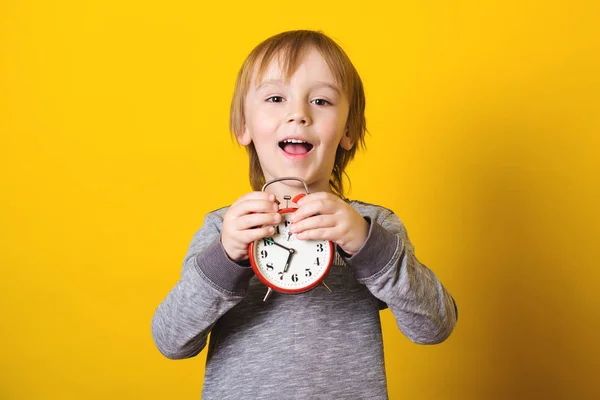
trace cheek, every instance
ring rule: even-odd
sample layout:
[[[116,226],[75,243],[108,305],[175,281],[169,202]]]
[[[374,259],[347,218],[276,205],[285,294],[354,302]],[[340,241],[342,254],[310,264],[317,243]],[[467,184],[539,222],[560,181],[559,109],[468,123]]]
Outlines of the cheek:
[[[279,125],[279,118],[272,112],[267,112],[266,110],[258,109],[253,114],[251,128],[252,132],[255,137],[259,137],[264,135],[271,134],[276,131]]]
[[[344,132],[345,126],[346,121],[335,115],[328,118],[321,119],[319,126],[319,131],[327,134],[323,136],[323,139],[337,146]]]

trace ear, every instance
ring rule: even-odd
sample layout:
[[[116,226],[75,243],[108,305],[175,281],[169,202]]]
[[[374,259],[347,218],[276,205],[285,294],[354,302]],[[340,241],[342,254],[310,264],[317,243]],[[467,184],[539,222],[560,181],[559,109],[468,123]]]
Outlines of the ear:
[[[242,132],[240,133],[236,133],[236,137],[239,144],[243,146],[248,146],[251,142],[252,141],[250,133],[245,123],[243,123]]]
[[[345,131],[340,141],[340,145],[343,149],[348,151],[352,149],[355,143],[354,139],[350,137],[348,127],[346,127]]]

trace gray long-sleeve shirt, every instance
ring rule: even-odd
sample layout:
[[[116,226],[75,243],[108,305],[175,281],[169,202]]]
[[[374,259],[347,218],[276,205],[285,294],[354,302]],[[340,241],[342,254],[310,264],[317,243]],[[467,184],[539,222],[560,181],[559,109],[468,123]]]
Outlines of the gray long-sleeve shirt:
[[[401,331],[413,342],[423,344],[439,343],[448,337],[456,324],[457,310],[454,301],[432,271],[418,261],[402,223],[391,210],[358,201],[349,201],[351,205],[369,222],[369,235],[363,247],[351,257],[338,250],[333,265],[325,281],[332,292],[321,285],[307,293],[292,295],[274,293],[266,303],[262,301],[267,289],[254,275],[250,267],[237,264],[228,258],[220,242],[222,220],[228,208],[223,208],[207,214],[203,226],[194,236],[183,264],[181,278],[157,309],[152,322],[153,338],[160,352],[172,360],[196,356],[204,347],[211,332],[204,380],[203,399],[387,399],[387,393],[379,310],[386,305],[391,310]]]

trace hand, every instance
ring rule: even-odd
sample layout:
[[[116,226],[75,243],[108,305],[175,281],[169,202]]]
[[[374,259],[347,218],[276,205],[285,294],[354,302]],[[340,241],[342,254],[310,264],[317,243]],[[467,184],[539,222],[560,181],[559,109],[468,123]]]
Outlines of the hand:
[[[275,230],[273,226],[281,223],[281,216],[278,212],[278,206],[275,200],[275,196],[266,192],[251,192],[242,196],[232,205],[229,208],[223,219],[223,225],[221,233],[221,242],[226,253],[229,258],[236,262],[244,260],[248,258],[248,247],[251,242],[274,234]]]
[[[367,222],[355,209],[338,197],[330,193],[320,192],[307,195],[298,201],[298,208],[291,218],[290,231],[296,234],[297,238],[301,240],[328,240],[334,242],[345,252],[350,255],[355,254],[362,246],[368,237],[369,226]]]

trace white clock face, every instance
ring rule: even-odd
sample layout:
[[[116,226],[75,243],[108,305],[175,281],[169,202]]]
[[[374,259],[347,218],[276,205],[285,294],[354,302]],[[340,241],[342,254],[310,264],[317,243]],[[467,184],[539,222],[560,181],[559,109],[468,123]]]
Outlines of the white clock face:
[[[286,291],[301,291],[315,285],[315,283],[321,280],[327,272],[333,258],[333,252],[330,242],[321,240],[311,240],[305,241],[297,239],[289,230],[291,223],[290,219],[293,213],[285,213],[280,224],[275,227],[275,234],[271,237],[255,241],[253,249],[253,256],[258,273],[274,288]]]

